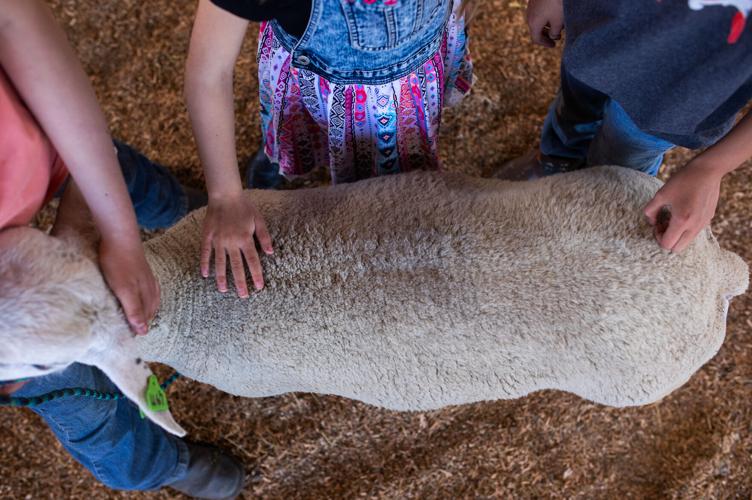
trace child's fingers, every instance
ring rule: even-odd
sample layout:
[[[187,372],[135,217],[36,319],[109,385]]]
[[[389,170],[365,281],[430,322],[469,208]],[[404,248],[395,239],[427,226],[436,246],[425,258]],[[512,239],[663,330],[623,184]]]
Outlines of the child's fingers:
[[[144,315],[148,328],[148,324],[156,315],[160,301],[160,290],[158,282],[156,280],[150,280],[148,283],[142,284],[142,289],[140,292],[142,306],[143,304]]]
[[[677,243],[679,241],[686,230],[686,224],[684,224],[680,221],[673,218],[668,227],[660,238],[659,242],[662,247],[667,250],[673,250]]]
[[[148,328],[146,318],[144,312],[144,307],[141,300],[141,295],[139,290],[129,287],[122,287],[114,291],[119,301],[132,331],[137,335],[146,335]]]
[[[535,44],[550,48],[555,46],[554,42],[551,39],[548,35],[548,26],[544,23],[536,23],[530,27],[531,31],[531,36],[532,40]]]
[[[223,293],[227,291],[226,270],[226,252],[224,247],[214,247],[215,265],[215,279],[218,290]]]
[[[675,245],[672,250],[672,251],[676,253],[680,253],[686,249],[692,242],[697,235],[699,231],[699,229],[692,228],[685,231]]]
[[[243,264],[241,252],[238,248],[234,248],[229,251],[231,270],[232,268],[234,282],[237,294],[242,298],[247,298],[249,294],[246,282],[245,270]]]
[[[548,38],[551,40],[556,41],[561,39],[561,33],[564,27],[563,23],[560,19],[555,21],[550,21],[549,23]]]
[[[657,218],[659,212],[664,205],[663,201],[657,195],[644,207],[643,212],[646,217],[648,221],[651,225],[655,225]]]
[[[540,33],[539,37],[540,41],[539,44],[545,47],[550,48],[555,47],[555,43],[551,37],[547,24]]]
[[[206,279],[209,275],[210,263],[212,251],[212,238],[210,233],[204,236],[202,241],[200,253],[200,269],[201,275]]]
[[[546,25],[546,20],[541,16],[536,14],[532,15],[528,11],[527,23],[530,31],[530,35],[533,43],[540,45],[546,45],[546,41],[552,43],[544,33],[544,28]]]
[[[257,217],[255,220],[255,233],[261,247],[264,252],[269,255],[273,254],[272,241],[264,220],[262,217]]]
[[[263,271],[257,251],[255,249],[254,245],[249,244],[243,248],[243,254],[248,265],[254,285],[255,289],[258,290],[262,289],[264,285],[263,275]]]

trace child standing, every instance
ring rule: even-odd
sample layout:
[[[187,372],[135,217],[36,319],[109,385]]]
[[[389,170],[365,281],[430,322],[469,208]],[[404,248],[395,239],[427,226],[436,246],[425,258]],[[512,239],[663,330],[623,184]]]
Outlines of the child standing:
[[[715,0],[650,0],[639,2],[624,0],[530,0],[528,7],[528,20],[533,41],[552,48],[563,26],[567,35],[561,67],[561,87],[544,122],[539,151],[508,163],[497,174],[504,177],[543,175],[599,164],[623,165],[656,176],[665,152],[677,145],[694,149],[707,148],[671,177],[644,210],[649,222],[655,224],[657,214],[664,207],[670,207],[671,217],[667,230],[656,237],[661,246],[672,251],[682,251],[711,220],[715,212],[722,177],[752,156],[752,118],[749,114],[735,125],[736,116],[752,98],[752,30],[745,28],[745,20],[752,10],[752,0],[719,1]]]
[[[229,258],[239,296],[248,297],[243,261],[247,261],[256,289],[263,287],[261,268],[253,241],[254,232],[264,252],[271,253],[271,243],[263,219],[250,201],[243,196],[235,149],[232,78],[234,66],[249,20],[262,20],[258,52],[260,101],[265,159],[285,176],[303,175],[317,167],[328,166],[334,184],[416,169],[438,169],[438,135],[442,108],[459,100],[469,89],[472,77],[462,10],[449,0],[289,0],[270,2],[255,0],[200,0],[191,40],[186,77],[186,97],[199,152],[206,173],[209,201],[201,260],[201,273],[208,277],[212,250],[218,289],[227,291],[225,260]]]
[[[136,221],[152,228],[172,225],[201,197],[184,189],[166,170],[155,165],[124,144],[114,145],[87,78],[62,32],[43,2],[36,0],[4,0],[0,12],[0,229],[28,224],[37,210],[54,194],[65,189],[52,234],[59,235],[79,230],[91,215],[101,236],[98,255],[103,275],[120,302],[134,332],[144,334],[159,305],[159,287],[146,260]],[[104,483],[113,488],[147,490],[169,485],[183,492],[207,498],[225,498],[237,493],[242,485],[243,467],[215,449],[186,443],[139,416],[138,408],[128,401],[73,398],[45,402],[34,407],[70,453]],[[75,363],[60,371],[37,377],[23,383],[0,383],[0,395],[31,397],[70,387],[84,387],[108,393],[118,390],[98,368]],[[38,367],[41,373],[49,371],[47,367]]]

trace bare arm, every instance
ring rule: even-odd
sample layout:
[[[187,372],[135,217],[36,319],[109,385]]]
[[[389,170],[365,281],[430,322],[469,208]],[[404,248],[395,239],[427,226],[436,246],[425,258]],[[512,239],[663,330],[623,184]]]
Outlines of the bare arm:
[[[237,160],[235,138],[233,80],[234,67],[249,23],[225,11],[206,0],[200,0],[192,33],[186,70],[185,94],[191,121],[206,179],[209,201],[201,253],[201,271],[203,276],[208,277],[212,250],[215,257],[215,271],[218,290],[227,291],[226,274],[226,257],[230,260],[237,292],[242,297],[248,297],[243,260],[247,261],[256,289],[263,287],[261,266],[253,239],[254,232],[266,254],[272,252],[271,242],[263,219],[250,201],[243,195]]]
[[[66,187],[60,202],[57,212],[55,222],[51,231],[51,235],[63,238],[74,238],[82,240],[86,243],[94,243],[99,238],[98,233],[91,217],[91,213],[80,190],[74,181],[71,180]]]
[[[662,234],[656,233],[656,238],[661,246],[669,250],[680,252],[689,245],[700,231],[710,223],[715,213],[719,197],[721,180],[723,176],[739,167],[742,163],[752,157],[752,113],[748,113],[723,139],[697,156],[680,170],[672,176],[645,208],[645,213],[651,223],[655,225],[656,218],[660,210],[665,206],[669,207],[671,214],[669,225]]]
[[[155,314],[159,301],[158,287],[144,256],[133,209],[120,170],[106,123],[88,79],[61,29],[46,6],[38,0],[2,0],[0,11],[0,64],[68,167],[77,183],[101,234],[100,263],[108,283],[120,301],[133,328],[138,333],[145,333],[148,320]]]
[[[695,158],[692,163],[696,165],[701,165],[714,171],[721,176],[726,174],[736,169],[743,163],[752,157],[752,113],[747,113],[726,136],[713,146],[709,148]]]
[[[192,33],[186,67],[185,86],[185,96],[195,137],[204,169],[210,197],[235,195],[242,190],[236,153],[233,81],[234,67],[249,23],[217,7],[208,0],[200,0]]]

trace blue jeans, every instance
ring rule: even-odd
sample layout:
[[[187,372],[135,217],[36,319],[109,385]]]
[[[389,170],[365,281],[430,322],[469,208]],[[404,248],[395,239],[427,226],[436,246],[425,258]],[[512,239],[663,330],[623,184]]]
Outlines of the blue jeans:
[[[68,452],[83,465],[101,482],[113,489],[136,490],[149,490],[156,489],[185,477],[190,455],[187,446],[181,439],[169,434],[148,419],[141,419],[137,406],[128,400],[106,401],[83,397],[68,397],[45,403],[33,408],[46,422]],[[12,395],[25,397],[36,396],[58,389],[74,387],[83,387],[105,392],[118,391],[117,387],[97,368],[76,363],[62,371],[30,380]]]
[[[550,108],[544,123],[541,138],[541,151],[544,155],[572,160],[574,164],[591,165],[617,165],[632,168],[655,176],[662,162],[664,153],[675,146],[669,142],[641,131],[617,102],[605,95],[575,79],[561,66],[561,88]]]
[[[188,213],[188,198],[183,188],[176,178],[164,167],[153,162],[130,146],[115,140],[119,163],[134,207],[139,225],[146,229],[156,229],[170,227]]]
[[[186,443],[146,419],[141,419],[137,406],[127,400],[107,401],[83,397],[68,397],[39,405],[32,409],[43,418],[68,452],[104,484],[114,489],[137,490],[157,489],[185,477],[190,455]],[[187,197],[181,185],[167,169],[152,162],[129,146],[116,141],[118,156],[126,183],[134,205],[139,225],[150,229],[170,226],[187,213]],[[118,391],[117,387],[97,368],[77,363],[60,372],[32,379],[12,395],[26,397],[37,396],[57,389],[83,387],[105,392]]]

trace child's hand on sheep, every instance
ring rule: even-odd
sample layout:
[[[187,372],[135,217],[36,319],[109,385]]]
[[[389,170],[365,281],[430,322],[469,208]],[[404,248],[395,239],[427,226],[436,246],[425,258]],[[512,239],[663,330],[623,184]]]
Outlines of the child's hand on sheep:
[[[752,113],[748,112],[732,129],[725,137],[696,157],[679,171],[673,175],[645,208],[644,212],[651,224],[656,225],[657,217],[661,209],[666,206],[670,207],[671,217],[667,229],[661,234],[656,230],[656,238],[662,247],[679,253],[691,243],[699,232],[709,224],[714,215],[718,202],[722,177],[752,157]]]
[[[529,0],[526,14],[526,18],[532,40],[536,44],[551,48],[555,47],[556,41],[561,40],[561,33],[564,28],[564,19],[563,4],[562,0]]]
[[[106,119],[99,106],[89,80],[75,53],[45,2],[25,0],[3,1],[0,10],[0,66],[20,95],[41,130],[33,128],[19,137],[43,133],[50,141],[80,190],[81,202],[91,214],[102,240],[99,255],[104,277],[121,304],[133,331],[144,335],[159,305],[158,285],[146,260],[140,238],[136,218],[113,146]],[[11,151],[17,146],[45,155],[35,141],[27,145],[15,145],[9,136]],[[25,169],[24,164],[10,169]]]
[[[155,317],[160,301],[160,287],[147,262],[138,232],[133,228],[123,227],[120,232],[99,237],[92,215],[76,182],[72,179],[68,184],[62,196],[51,235],[58,237],[71,237],[88,247],[90,245],[93,253],[95,243],[99,240],[98,258],[105,280],[119,301],[132,331],[140,336],[148,332],[148,323]]]
[[[264,285],[261,263],[253,241],[254,233],[264,253],[273,254],[271,239],[264,219],[246,194],[241,191],[229,197],[210,198],[204,221],[200,261],[201,273],[204,278],[209,276],[212,251],[215,257],[215,278],[219,292],[227,292],[226,261],[228,255],[238,296],[245,299],[249,296],[243,260],[247,263],[255,288],[259,291]]]
[[[146,259],[140,239],[133,243],[132,239],[112,242],[104,238],[100,241],[99,252],[99,263],[105,280],[119,301],[121,305],[132,330],[139,335],[145,335],[148,330],[148,323],[155,317],[160,301],[160,288]]]
[[[709,225],[715,213],[719,197],[722,174],[714,169],[691,163],[672,176],[645,208],[645,213],[649,220],[656,228],[656,239],[663,248],[676,252],[681,252],[690,244],[701,230]],[[668,225],[662,233],[656,224],[659,212],[664,207],[668,207],[671,213]]]

